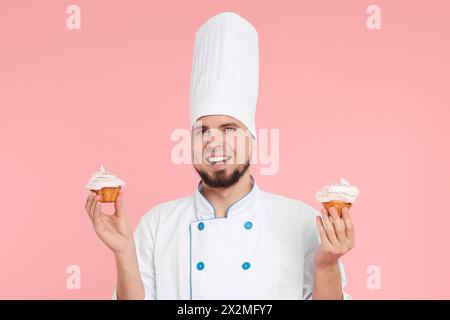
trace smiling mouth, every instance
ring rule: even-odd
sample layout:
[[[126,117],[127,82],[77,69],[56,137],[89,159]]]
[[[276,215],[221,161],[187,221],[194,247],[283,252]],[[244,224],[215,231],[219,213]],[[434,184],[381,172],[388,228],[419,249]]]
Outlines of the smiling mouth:
[[[213,165],[223,164],[228,162],[231,158],[231,156],[219,156],[217,157],[207,157],[206,160],[208,164]]]

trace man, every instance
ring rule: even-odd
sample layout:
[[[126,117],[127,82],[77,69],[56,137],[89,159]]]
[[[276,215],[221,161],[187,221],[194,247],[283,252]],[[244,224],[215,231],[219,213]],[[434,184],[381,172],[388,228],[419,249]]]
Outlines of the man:
[[[117,284],[112,298],[125,299],[342,299],[350,298],[343,291],[345,280],[342,265],[338,259],[354,246],[353,226],[348,210],[344,209],[342,217],[332,208],[329,213],[322,209],[322,220],[316,210],[302,202],[260,190],[250,172],[250,161],[256,137],[255,118],[259,71],[257,32],[250,23],[235,13],[225,12],[211,18],[197,31],[191,82],[191,102],[192,155],[195,169],[201,177],[194,194],[158,205],[143,216],[134,234],[126,220],[122,191],[115,202],[115,215],[109,216],[102,213],[99,200],[93,192],[86,201],[86,210],[91,218],[96,232],[101,239],[114,253],[117,270]]]

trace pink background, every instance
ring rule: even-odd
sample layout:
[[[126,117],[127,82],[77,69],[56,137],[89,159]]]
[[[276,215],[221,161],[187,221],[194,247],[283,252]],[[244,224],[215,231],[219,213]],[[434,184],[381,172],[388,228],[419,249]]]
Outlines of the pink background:
[[[124,192],[129,219],[134,227],[141,216],[157,203],[193,193],[199,178],[190,165],[174,165],[170,159],[172,130],[188,127],[189,84],[195,31],[209,17],[225,10],[235,11],[250,21],[259,30],[261,73],[257,120],[257,128],[280,128],[280,170],[276,176],[260,176],[257,165],[252,172],[263,189],[301,200],[319,209],[313,195],[322,185],[343,176],[360,188],[361,195],[352,210],[357,230],[357,246],[344,259],[349,283],[347,291],[356,299],[450,298],[450,252],[448,242],[450,218],[445,201],[450,190],[449,145],[450,89],[449,1],[284,1],[212,1],[206,0],[172,1],[31,1],[3,0],[0,4],[0,167],[1,173],[0,298],[109,299],[115,279],[115,268],[112,255],[96,236],[83,207],[88,192],[85,188],[88,178],[102,164],[127,182]],[[366,9],[372,3],[381,7],[382,29],[374,32],[366,28]],[[66,29],[66,8],[70,3],[81,6],[81,30]],[[73,264],[81,267],[81,290],[68,290],[66,267]],[[369,290],[366,285],[368,265],[378,265],[381,269],[381,290]]]

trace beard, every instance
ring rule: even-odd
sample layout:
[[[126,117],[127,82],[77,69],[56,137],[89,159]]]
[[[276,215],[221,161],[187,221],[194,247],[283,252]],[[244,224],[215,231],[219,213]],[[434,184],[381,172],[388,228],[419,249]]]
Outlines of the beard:
[[[194,166],[195,169],[200,176],[203,182],[208,186],[212,188],[227,188],[232,186],[237,183],[247,170],[250,166],[250,160],[247,160],[247,162],[238,166],[238,168],[234,169],[232,173],[228,177],[225,170],[221,170],[213,172],[213,176],[210,176],[207,172],[198,169]]]

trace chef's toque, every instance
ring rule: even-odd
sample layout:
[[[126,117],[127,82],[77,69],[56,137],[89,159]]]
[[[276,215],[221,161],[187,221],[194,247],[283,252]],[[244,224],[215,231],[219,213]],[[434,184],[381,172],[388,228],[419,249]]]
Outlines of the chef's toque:
[[[223,12],[208,19],[196,32],[190,87],[190,120],[191,128],[198,118],[208,115],[225,115],[233,117],[242,122],[256,139],[255,117],[258,91],[259,75],[258,34],[255,28],[246,20],[234,12]]]

